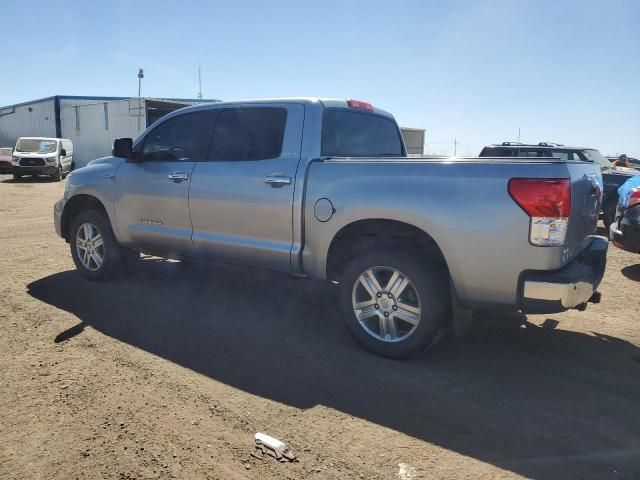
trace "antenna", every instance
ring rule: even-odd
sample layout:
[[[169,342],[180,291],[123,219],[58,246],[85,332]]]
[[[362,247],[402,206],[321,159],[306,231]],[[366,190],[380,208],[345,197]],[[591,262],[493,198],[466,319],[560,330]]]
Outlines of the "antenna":
[[[140,67],[137,75],[139,82],[138,94],[138,98],[140,98],[141,94],[141,84],[142,80],[144,77],[144,70],[141,68]]]
[[[142,80],[144,77],[144,70],[140,67],[137,76],[139,81],[138,90],[138,112],[137,121],[138,127],[138,131],[139,133],[141,129],[140,125],[141,121],[141,112],[142,108],[141,99],[141,86]]]
[[[198,75],[199,87],[199,91],[197,97],[198,99],[202,99],[203,98],[202,94],[201,81],[201,74],[202,68],[199,64],[198,69]]]

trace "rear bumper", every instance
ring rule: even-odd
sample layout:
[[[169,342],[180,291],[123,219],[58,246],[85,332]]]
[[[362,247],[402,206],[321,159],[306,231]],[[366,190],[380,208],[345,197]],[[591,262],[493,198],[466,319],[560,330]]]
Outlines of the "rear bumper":
[[[624,250],[636,253],[640,253],[640,206],[635,206],[625,211],[622,218],[612,223],[609,232],[610,238],[616,246]]]
[[[12,166],[11,161],[0,161],[0,173],[12,173]]]
[[[27,175],[41,174],[42,175],[53,175],[57,173],[58,167],[57,165],[49,166],[32,166],[34,167],[12,165],[12,173],[16,174]]]
[[[524,272],[521,277],[521,285],[522,299],[520,303],[520,307],[523,313],[555,313],[560,312],[583,305],[591,298],[598,287],[604,275],[608,245],[607,237],[593,236],[591,241],[587,248],[577,257],[560,269],[552,271],[534,271]]]

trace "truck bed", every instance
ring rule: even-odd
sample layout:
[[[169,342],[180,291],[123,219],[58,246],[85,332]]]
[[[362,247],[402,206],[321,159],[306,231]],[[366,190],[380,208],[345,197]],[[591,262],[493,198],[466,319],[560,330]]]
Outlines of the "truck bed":
[[[397,158],[326,158],[311,162],[307,170],[304,216],[305,239],[302,260],[304,270],[313,277],[324,278],[327,253],[332,238],[345,226],[362,219],[389,219],[416,226],[432,237],[444,255],[457,295],[466,306],[480,308],[490,298],[492,307],[497,304],[512,307],[518,304],[519,275],[528,270],[552,270],[560,268],[581,252],[590,241],[589,236],[594,233],[596,206],[589,207],[587,203],[592,187],[592,177],[600,174],[592,164],[550,158],[516,160],[505,158]],[[542,247],[528,243],[530,219],[507,192],[508,181],[513,178],[571,178],[572,203],[566,244],[559,247]],[[329,222],[319,222],[315,216],[313,206],[321,198],[327,198],[336,210]]]

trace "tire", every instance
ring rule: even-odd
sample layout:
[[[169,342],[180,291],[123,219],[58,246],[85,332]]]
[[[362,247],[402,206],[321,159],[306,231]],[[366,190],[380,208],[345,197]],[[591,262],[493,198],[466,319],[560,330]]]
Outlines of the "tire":
[[[354,257],[347,263],[340,282],[340,304],[344,321],[353,335],[365,348],[374,353],[389,358],[406,358],[423,353],[443,337],[451,321],[451,299],[448,274],[444,268],[433,263],[401,253],[392,253],[386,250],[373,250]],[[367,290],[360,276],[370,277],[367,272],[372,272],[381,290],[370,283]],[[357,310],[354,306],[367,304],[374,300],[370,290],[376,291],[376,303]],[[403,288],[394,288],[402,283],[395,283],[405,277],[410,283]],[[392,282],[394,271],[399,276]],[[411,323],[401,317],[411,318]],[[355,311],[361,315],[360,321]]]
[[[22,175],[20,174],[14,173],[13,176],[13,180],[16,181],[21,181],[22,177]]]
[[[108,218],[104,212],[96,210],[83,210],[73,219],[69,235],[71,254],[77,269],[82,275],[91,280],[100,281],[115,278],[122,270],[124,259],[123,252],[116,240]],[[95,239],[91,246],[87,245],[91,252],[98,255],[102,261],[98,264],[91,255],[87,265],[87,258],[81,259],[80,255],[83,250],[79,242],[88,237]],[[86,234],[86,225],[90,225],[91,236]],[[95,230],[100,236],[102,242],[96,241]]]
[[[55,180],[53,181],[61,181],[63,177],[62,167],[60,166],[58,166],[56,173],[51,177]]]

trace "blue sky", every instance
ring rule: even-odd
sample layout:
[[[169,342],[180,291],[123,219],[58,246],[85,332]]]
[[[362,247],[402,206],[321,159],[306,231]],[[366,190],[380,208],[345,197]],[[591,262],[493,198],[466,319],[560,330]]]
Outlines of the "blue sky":
[[[608,154],[623,152],[640,157],[640,1],[502,0],[470,1],[370,0],[272,1],[94,1],[90,2],[2,0],[0,10],[4,31],[0,48],[4,74],[0,79],[0,106],[56,94],[122,96],[137,95],[137,67],[144,67],[143,95],[163,97],[195,97],[198,91],[197,66],[202,64],[204,97],[231,99],[291,96],[319,96],[363,99],[394,113],[401,125],[426,128],[428,151],[452,154],[454,137],[459,142],[458,155],[474,155],[487,143],[516,139],[520,127],[523,141],[554,141],[595,147]]]

